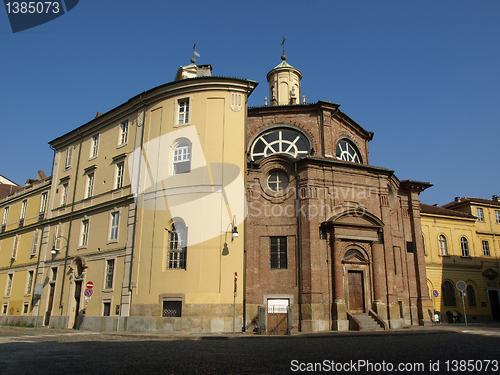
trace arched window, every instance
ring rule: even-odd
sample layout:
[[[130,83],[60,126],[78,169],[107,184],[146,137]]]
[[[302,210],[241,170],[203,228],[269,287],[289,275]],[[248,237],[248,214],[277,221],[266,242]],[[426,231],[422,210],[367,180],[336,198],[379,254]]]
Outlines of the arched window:
[[[442,291],[443,305],[446,306],[456,306],[456,302],[455,289],[454,285],[449,281],[445,281],[442,285]]]
[[[360,153],[354,143],[349,140],[344,138],[339,141],[337,145],[336,153],[337,159],[341,160],[354,162],[361,163],[361,158]]]
[[[449,255],[448,254],[447,247],[447,241],[445,236],[444,235],[440,235],[439,237],[439,241],[440,255],[445,256]]]
[[[461,243],[462,257],[467,257],[471,256],[469,254],[468,240],[464,237],[461,238]]]
[[[306,137],[298,131],[287,128],[276,128],[262,134],[255,139],[250,149],[250,160],[255,161],[259,160],[274,154],[283,154],[291,156],[295,158],[301,158],[310,155],[310,144]]]
[[[466,290],[468,302],[468,305],[471,307],[476,307],[477,305],[474,287],[472,285],[468,285]]]
[[[178,221],[173,224],[171,229],[169,233],[168,256],[168,260],[167,269],[186,269],[187,245],[187,231],[185,226],[182,221]]]
[[[191,168],[191,145],[186,142],[181,142],[174,148],[173,153],[173,163],[172,174],[177,174],[186,173],[190,172]]]

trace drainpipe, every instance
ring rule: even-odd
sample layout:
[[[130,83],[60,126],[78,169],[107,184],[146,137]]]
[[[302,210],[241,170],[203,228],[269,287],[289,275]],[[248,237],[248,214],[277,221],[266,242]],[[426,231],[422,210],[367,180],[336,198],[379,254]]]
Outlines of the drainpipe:
[[[299,281],[298,299],[299,307],[299,323],[298,328],[300,333],[302,330],[302,293],[303,285],[302,262],[302,247],[301,240],[302,242],[301,227],[301,211],[300,194],[299,185],[300,179],[299,175],[297,171],[297,160],[294,164],[295,169],[296,187],[296,192],[297,196],[296,200],[297,226],[298,255]]]
[[[72,226],[75,201],[76,188],[78,179],[79,166],[80,162],[82,145],[83,141],[83,137],[80,132],[79,127],[77,130],[80,137],[80,142],[79,146],[78,157],[75,172],[75,177],[71,207],[70,215],[69,220],[69,225],[67,237],[66,248],[64,263],[63,275],[60,296],[59,307],[61,311],[61,317],[63,314],[63,302],[62,304],[64,290],[65,278],[69,252],[69,244]]]
[[[132,282],[133,264],[135,244],[136,231],[137,217],[138,203],[136,200],[135,205],[135,209],[133,223],[132,239],[131,248],[130,260],[129,277],[129,284],[128,288],[130,293],[129,308],[129,312],[131,307],[132,287]],[[140,143],[139,143],[141,150],[141,156],[142,158],[143,144],[143,140],[145,121],[145,117],[147,105],[143,100],[141,94],[139,99],[144,106],[144,110],[142,114],[142,122],[140,136]],[[141,164],[139,161],[138,166],[136,186],[136,192],[139,192]]]
[[[319,102],[317,102],[316,105],[320,118],[320,122],[321,138],[321,154],[324,158],[325,156],[325,150],[324,131],[324,116],[322,111],[320,107],[319,106]]]

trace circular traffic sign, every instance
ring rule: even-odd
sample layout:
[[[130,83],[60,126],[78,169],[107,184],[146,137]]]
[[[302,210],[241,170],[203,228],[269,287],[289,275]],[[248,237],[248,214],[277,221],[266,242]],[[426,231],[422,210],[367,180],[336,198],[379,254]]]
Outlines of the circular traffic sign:
[[[457,289],[460,291],[462,291],[466,290],[467,286],[465,282],[463,281],[458,281],[456,284]]]
[[[87,297],[90,297],[93,293],[92,289],[86,289],[85,294]]]
[[[93,282],[89,281],[86,285],[87,289],[92,289],[93,285],[94,286]]]
[[[434,290],[432,294],[433,294],[434,297],[438,297],[439,295],[438,291],[436,290]]]

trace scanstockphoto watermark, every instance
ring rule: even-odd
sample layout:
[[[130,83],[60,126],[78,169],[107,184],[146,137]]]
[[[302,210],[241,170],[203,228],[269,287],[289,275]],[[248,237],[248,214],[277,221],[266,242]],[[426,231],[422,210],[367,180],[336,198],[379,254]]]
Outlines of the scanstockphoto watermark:
[[[380,362],[360,359],[342,362],[329,359],[318,362],[303,362],[296,360],[292,360],[290,364],[290,370],[293,372],[311,372],[315,373],[326,372],[349,373],[351,372],[374,373],[417,373],[421,372],[426,373],[437,373],[450,372],[455,373],[459,371],[462,373],[469,372],[467,373],[499,372],[499,360],[447,360],[443,361],[439,360],[430,360],[426,362],[404,362],[396,363],[388,362],[384,360]]]
[[[26,30],[35,27],[53,20],[65,14],[74,8],[78,4],[79,0],[63,0],[41,1],[18,1],[4,0],[4,4],[12,31],[14,33]]]

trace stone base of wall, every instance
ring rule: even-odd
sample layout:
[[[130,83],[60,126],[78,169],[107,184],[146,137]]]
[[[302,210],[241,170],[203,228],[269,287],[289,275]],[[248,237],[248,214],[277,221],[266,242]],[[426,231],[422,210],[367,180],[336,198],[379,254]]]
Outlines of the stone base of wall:
[[[43,324],[43,318],[34,316],[0,316],[0,325],[13,326],[26,326],[41,327]]]

